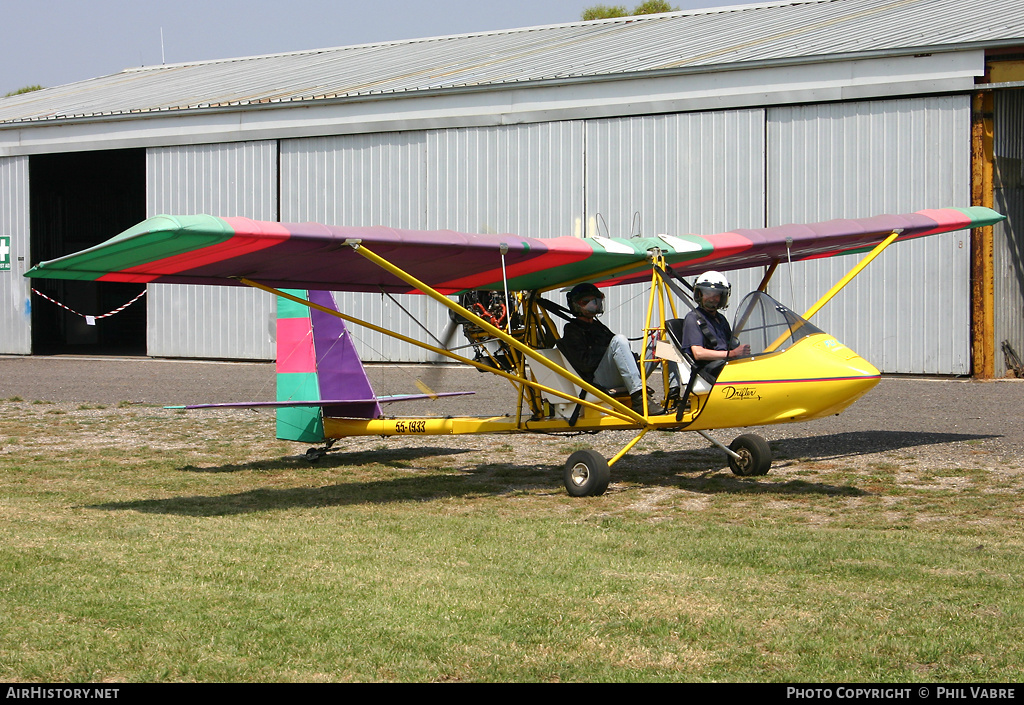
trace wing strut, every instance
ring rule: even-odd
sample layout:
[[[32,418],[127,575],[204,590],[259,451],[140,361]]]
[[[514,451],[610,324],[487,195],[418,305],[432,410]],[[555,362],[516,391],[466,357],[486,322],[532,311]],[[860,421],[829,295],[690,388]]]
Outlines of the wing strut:
[[[879,255],[887,247],[898,238],[903,231],[902,229],[895,229],[866,256],[861,260],[823,296],[809,309],[803,314],[802,318],[808,320],[822,308]],[[773,352],[792,332],[786,332],[765,349],[764,353]]]
[[[880,243],[824,295],[809,309],[801,316],[808,320],[823,307],[869,264],[902,233],[904,229],[896,229]]]
[[[776,270],[780,262],[779,258],[775,258],[767,269],[760,283],[757,288],[758,292],[766,293],[768,284]]]
[[[352,241],[348,243],[358,253],[391,274],[469,320],[493,336],[501,340],[531,360],[568,379],[597,398],[611,405],[613,415],[647,426],[646,418],[607,394],[539,354],[531,348],[448,298],[385,259],[369,250],[359,242]]]
[[[445,349],[436,347],[381,327],[366,321],[323,307],[280,290],[239,276],[239,282],[337,317],[349,322],[452,359],[480,370],[501,376],[515,383],[523,383],[541,391],[581,404],[590,408],[634,423],[635,412],[627,408],[629,415],[578,398],[566,393],[527,379],[513,375],[475,361]],[[473,314],[439,294],[453,308],[461,315],[476,318]],[[555,371],[576,381],[575,377],[563,369],[556,366]],[[618,407],[622,405],[609,397]],[[602,393],[598,393],[601,398],[607,397]],[[583,380],[578,381],[584,385],[588,386]]]

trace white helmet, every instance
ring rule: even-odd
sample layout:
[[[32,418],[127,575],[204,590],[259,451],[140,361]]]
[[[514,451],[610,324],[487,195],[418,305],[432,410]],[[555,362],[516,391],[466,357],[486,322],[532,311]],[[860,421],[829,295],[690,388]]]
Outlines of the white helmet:
[[[718,310],[727,308],[731,290],[731,286],[724,275],[716,271],[708,271],[698,276],[694,288],[694,301],[699,306],[703,306],[704,295],[717,294],[721,295],[716,305],[709,301],[708,310]]]

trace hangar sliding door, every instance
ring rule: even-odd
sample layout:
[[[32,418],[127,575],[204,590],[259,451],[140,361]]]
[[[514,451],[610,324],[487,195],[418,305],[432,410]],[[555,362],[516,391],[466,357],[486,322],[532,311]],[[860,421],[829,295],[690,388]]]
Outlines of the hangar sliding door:
[[[994,227],[993,267],[994,271],[994,321],[995,373],[997,377],[1005,376],[1007,359],[1002,348],[1004,341],[1018,357],[1024,358],[1024,89],[998,91],[995,95],[994,144],[995,174],[994,208],[1007,216],[1007,220]]]
[[[767,226],[820,221],[970,204],[970,101],[968,96],[939,97],[778,107],[768,110],[768,193]],[[885,372],[921,374],[969,374],[971,370],[969,305],[970,295],[970,231],[959,231],[892,246],[817,315],[813,320]],[[794,310],[804,311],[863,256],[851,255],[794,265],[791,274],[783,266],[775,276],[772,293],[788,303],[791,290],[795,295]]]
[[[240,216],[263,220],[277,220],[277,144],[272,141],[160,148],[150,148],[147,153],[147,215],[204,213],[222,216]],[[275,298],[264,292],[243,287],[161,285],[149,285],[148,300],[148,354],[152,356],[253,359],[275,359]]]
[[[753,228],[764,226],[764,110],[753,109],[605,119],[588,121],[586,136],[586,214],[588,234],[617,237],[715,233],[738,227]],[[646,285],[631,285],[611,293],[606,321],[610,328],[634,336],[643,328],[647,302]],[[730,274],[736,293],[750,290],[749,274]]]
[[[450,229],[468,232],[507,232],[538,237],[568,234],[582,218],[582,122],[555,122],[523,125],[369,134],[288,140],[281,143],[281,219],[287,221],[313,221],[336,225],[368,226],[373,225],[418,229]],[[446,309],[423,296],[395,296],[404,311],[383,294],[343,294],[337,297],[342,310],[408,336],[436,344],[432,336],[441,337],[450,325]],[[363,328],[352,331],[365,361],[423,361],[432,357],[428,352]]]
[[[30,265],[29,248],[29,157],[0,157],[0,354],[31,354],[30,301],[30,282],[22,276]]]
[[[281,220],[288,222],[316,222],[330,225],[361,226],[380,225],[399,228],[422,228],[424,222],[425,134],[418,132],[382,133],[281,141]],[[426,338],[416,319],[430,330],[440,331],[445,324],[435,307],[429,306],[425,297],[400,297],[409,314],[404,313],[381,294],[337,294],[338,306],[348,314],[418,339]],[[425,359],[421,351],[363,327],[349,326],[363,361],[413,361]]]

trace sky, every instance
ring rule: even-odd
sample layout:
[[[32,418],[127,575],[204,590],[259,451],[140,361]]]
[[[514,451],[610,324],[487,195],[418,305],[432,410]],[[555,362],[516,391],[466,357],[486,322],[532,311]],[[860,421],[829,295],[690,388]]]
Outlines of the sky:
[[[553,24],[579,20],[584,8],[598,4],[599,0],[365,0],[358,2],[341,0],[0,0],[0,96],[28,85],[55,86],[114,73],[132,67],[323,48],[384,41]],[[755,0],[674,0],[673,6],[683,9],[746,4]],[[624,5],[631,10],[641,0],[602,0],[604,5]]]

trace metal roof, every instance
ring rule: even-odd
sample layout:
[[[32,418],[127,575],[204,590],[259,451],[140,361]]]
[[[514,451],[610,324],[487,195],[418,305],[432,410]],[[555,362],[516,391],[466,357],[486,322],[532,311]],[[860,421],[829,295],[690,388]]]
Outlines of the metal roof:
[[[79,119],[119,118],[185,111],[233,110],[270,105],[279,106],[561,83],[664,75],[755,66],[1024,45],[1024,16],[1016,0],[795,0],[411,40],[279,54],[128,69],[120,73],[0,99],[0,128]]]

